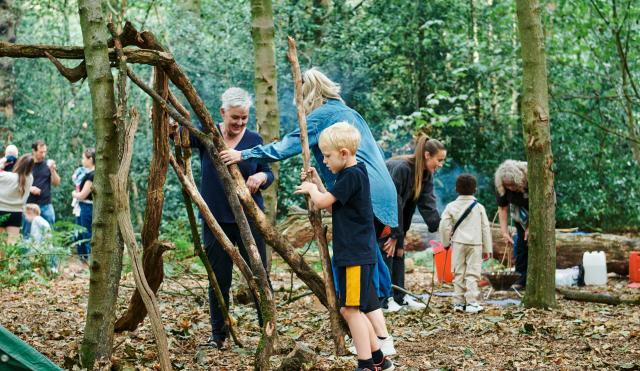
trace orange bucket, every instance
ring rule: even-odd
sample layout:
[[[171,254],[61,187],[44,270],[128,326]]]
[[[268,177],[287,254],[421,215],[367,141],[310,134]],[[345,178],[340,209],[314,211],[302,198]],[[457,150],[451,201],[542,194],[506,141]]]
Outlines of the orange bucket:
[[[451,263],[453,251],[451,249],[447,250],[444,248],[440,242],[431,240],[429,243],[433,249],[434,263],[436,273],[438,282],[443,283],[450,283],[454,280],[454,275],[451,268]]]
[[[640,252],[638,251],[633,251],[630,253],[629,268],[629,281],[633,283],[636,282],[640,282]]]

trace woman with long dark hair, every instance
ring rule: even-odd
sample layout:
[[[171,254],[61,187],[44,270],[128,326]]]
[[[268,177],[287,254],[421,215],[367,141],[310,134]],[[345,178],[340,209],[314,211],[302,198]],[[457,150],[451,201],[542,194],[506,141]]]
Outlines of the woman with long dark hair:
[[[15,164],[12,172],[4,171],[0,171],[0,234],[8,233],[6,241],[9,243],[14,243],[20,234],[20,229],[22,222],[22,214],[33,183],[32,171],[34,166],[34,161],[31,154],[25,154],[18,159]]]

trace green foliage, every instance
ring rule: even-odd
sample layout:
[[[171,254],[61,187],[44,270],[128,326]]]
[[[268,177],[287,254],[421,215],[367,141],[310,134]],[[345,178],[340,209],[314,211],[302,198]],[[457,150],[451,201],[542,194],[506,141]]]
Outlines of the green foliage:
[[[19,286],[26,281],[34,279],[44,282],[57,275],[58,266],[63,263],[69,258],[72,238],[79,228],[70,223],[59,223],[55,225],[61,227],[53,232],[50,239],[37,243],[33,241],[20,239],[14,244],[5,243],[6,234],[0,234],[0,287],[7,286]]]
[[[500,162],[509,158],[525,160],[518,106],[521,87],[521,62],[513,1],[474,2],[477,25],[477,48],[473,39],[470,2],[459,0],[406,1],[396,0],[376,0],[360,2],[333,0],[326,9],[320,3],[276,0],[274,6],[276,29],[276,53],[282,135],[297,126],[289,64],[285,57],[287,34],[297,39],[302,69],[316,65],[341,84],[344,100],[365,117],[387,156],[411,152],[410,137],[420,129],[445,142],[449,153],[445,167],[435,178],[441,205],[455,197],[452,182],[460,171],[472,171],[480,180],[478,196],[491,215],[495,210],[492,174]],[[620,58],[615,45],[616,34],[627,47],[627,62],[633,84],[640,86],[640,50],[634,47],[640,40],[640,5],[633,1],[613,11],[612,0],[589,2],[574,0],[558,0],[544,4],[543,13],[551,98],[552,143],[555,159],[558,226],[575,226],[588,230],[635,230],[640,223],[640,165],[632,158],[630,134],[639,135],[640,98],[631,86],[623,87]],[[249,2],[225,1],[202,1],[200,17],[184,10],[179,2],[164,0],[145,0],[128,3],[127,16],[138,28],[149,28],[173,54],[195,86],[216,120],[220,93],[232,84],[253,91],[253,64]],[[15,119],[0,124],[10,129],[20,150],[25,153],[34,139],[43,139],[49,143],[49,157],[57,161],[63,184],[54,191],[54,204],[59,219],[70,219],[71,174],[78,165],[83,148],[94,145],[89,94],[86,83],[69,84],[47,60],[16,60]],[[82,45],[75,0],[18,0],[21,16],[17,33],[17,43],[67,44]],[[137,187],[137,196],[132,195],[132,213],[144,211],[146,184],[151,156],[151,129],[144,113],[137,137],[130,178]],[[298,157],[282,162],[279,207],[280,217],[292,204],[303,204],[302,198],[292,195],[300,165]],[[176,177],[170,173],[165,190],[165,219],[171,221],[185,218],[182,197]],[[129,104],[147,113],[151,102],[134,86],[128,88]],[[630,126],[623,94],[629,95],[636,128]],[[151,70],[146,66],[132,66],[148,82]],[[199,170],[198,153],[194,153],[194,170]],[[252,117],[249,128],[256,128]],[[72,67],[77,62],[62,62]]]

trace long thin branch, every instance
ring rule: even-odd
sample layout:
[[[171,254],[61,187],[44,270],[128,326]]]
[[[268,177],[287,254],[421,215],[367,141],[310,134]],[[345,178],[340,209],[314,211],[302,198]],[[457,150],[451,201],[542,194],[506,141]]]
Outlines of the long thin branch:
[[[238,333],[224,300],[217,278],[209,261],[205,251],[202,246],[199,234],[197,228],[196,220],[191,201],[187,192],[183,188],[182,192],[185,206],[193,238],[194,246],[196,253],[201,260],[205,268],[210,285],[215,295],[220,309],[223,315],[225,322],[233,340],[239,347],[244,347],[239,339]],[[186,164],[190,158],[184,158],[180,144],[175,144],[175,154],[178,165],[184,169]],[[181,170],[185,175],[186,180],[193,184],[193,180],[187,175],[185,170]]]
[[[610,129],[606,127],[599,124],[592,119],[578,112],[571,110],[558,110],[558,112],[570,114],[574,115],[579,117],[585,121],[590,123],[600,129],[611,134],[632,142],[640,144],[640,140],[632,138],[626,135]]]
[[[127,180],[133,152],[134,135],[139,121],[138,113],[132,109],[130,122],[125,129],[124,143],[123,148],[123,157],[117,174],[110,177],[111,183],[116,195],[116,205],[117,209],[116,213],[121,234],[126,245],[132,262],[134,277],[137,288],[140,293],[150,318],[152,329],[158,349],[158,353],[161,369],[164,371],[168,371],[172,369],[168,348],[168,344],[162,323],[160,311],[154,294],[149,286],[145,277],[140,256],[138,251],[137,244],[130,218],[130,212],[128,194],[126,190]]]
[[[326,234],[326,229],[323,229],[321,213],[313,204],[310,197],[307,196],[309,220],[313,227],[316,240],[317,240],[321,258],[326,293],[329,305],[329,314],[333,339],[336,350],[336,354],[341,355],[346,354],[346,348],[344,338],[344,333],[340,324],[340,316],[338,310],[336,295],[333,280],[333,276]],[[287,55],[291,65],[294,84],[294,92],[297,115],[300,132],[300,139],[302,151],[303,165],[306,171],[310,166],[310,153],[306,117],[303,104],[302,87],[302,80],[300,68],[297,55],[297,50],[294,38],[288,37],[288,45],[289,47]]]

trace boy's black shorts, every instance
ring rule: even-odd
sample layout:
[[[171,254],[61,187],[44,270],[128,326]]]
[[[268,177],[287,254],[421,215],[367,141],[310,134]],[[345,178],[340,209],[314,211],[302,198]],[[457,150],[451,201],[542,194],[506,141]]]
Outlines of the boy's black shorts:
[[[380,305],[373,282],[373,273],[375,268],[374,264],[355,266],[337,267],[338,293],[338,303],[340,307],[359,307],[360,311],[364,313],[368,313],[380,308]]]

